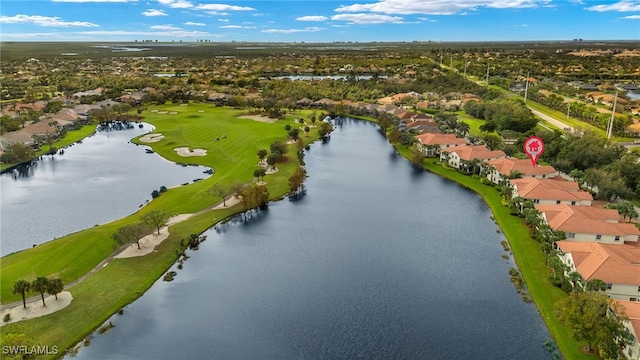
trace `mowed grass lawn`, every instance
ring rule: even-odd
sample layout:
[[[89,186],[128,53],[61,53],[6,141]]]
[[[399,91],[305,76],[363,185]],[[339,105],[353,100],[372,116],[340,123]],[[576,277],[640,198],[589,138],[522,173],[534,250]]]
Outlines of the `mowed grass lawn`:
[[[85,274],[113,251],[111,236],[122,225],[138,221],[140,215],[155,209],[166,209],[174,213],[193,213],[203,210],[200,214],[169,228],[170,236],[147,256],[125,259],[113,259],[103,268],[70,289],[74,299],[68,307],[50,315],[4,326],[2,336],[12,333],[23,333],[33,344],[55,346],[62,350],[70,348],[98,327],[114,313],[141,295],[176,261],[183,246],[180,242],[191,234],[200,234],[214,224],[242,211],[240,205],[219,210],[206,210],[221,199],[208,195],[208,188],[215,183],[229,183],[234,180],[251,181],[258,159],[256,154],[259,149],[268,149],[271,142],[288,140],[284,125],[305,126],[292,122],[295,117],[309,116],[303,112],[271,124],[236,118],[244,111],[215,107],[204,104],[189,104],[189,106],[159,106],[162,111],[178,111],[175,115],[152,113],[144,120],[157,126],[154,133],[163,133],[166,137],[161,141],[153,144],[156,151],[174,161],[193,162],[215,168],[215,173],[211,178],[167,191],[137,213],[123,219],[76,233],[40,246],[7,256],[1,261],[2,303],[20,300],[20,296],[10,293],[16,279],[32,280],[37,276],[59,276],[67,283]],[[290,145],[286,162],[277,164],[278,172],[265,177],[271,198],[279,198],[289,192],[287,180],[298,165],[296,145]],[[183,158],[172,150],[177,146],[208,149],[208,156]],[[306,145],[317,138],[317,127],[307,136],[302,133],[301,138]]]
[[[170,189],[131,216],[100,226],[84,230],[24,251],[9,255],[0,259],[0,293],[3,304],[19,300],[20,296],[12,293],[13,284],[19,279],[33,280],[38,276],[61,277],[64,283],[69,283],[85,274],[114,251],[112,236],[121,226],[139,221],[140,216],[152,210],[164,209],[174,214],[195,213],[221,200],[211,195],[208,190],[215,183],[228,184],[237,180],[246,183],[252,180],[258,159],[256,154],[259,149],[268,149],[271,142],[288,140],[284,125],[297,126],[289,119],[269,124],[236,117],[247,112],[204,104],[190,104],[186,106],[157,106],[143,112],[144,120],[156,126],[154,133],[162,133],[166,137],[158,142],[149,144],[162,156],[175,162],[192,163],[208,166],[214,169],[213,176],[195,183]],[[288,171],[283,171],[266,177],[270,194],[282,194],[287,192]],[[207,149],[207,156],[181,157],[172,149],[182,146]],[[283,170],[291,170],[298,164],[293,144],[289,163],[276,165]],[[301,138],[308,142],[318,133],[314,128],[311,137],[307,137],[302,133]],[[157,109],[167,114],[159,114],[148,110]],[[173,115],[167,113],[174,111],[179,114]]]

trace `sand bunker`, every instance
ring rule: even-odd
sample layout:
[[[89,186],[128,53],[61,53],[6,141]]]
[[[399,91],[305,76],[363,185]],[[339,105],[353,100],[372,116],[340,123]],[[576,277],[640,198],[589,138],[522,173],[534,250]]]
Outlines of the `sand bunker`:
[[[202,113],[205,111],[203,110],[197,110],[197,112]]]
[[[148,254],[154,251],[155,247],[164,241],[169,235],[168,226],[178,223],[187,219],[193,215],[191,214],[180,214],[169,219],[166,226],[160,229],[160,235],[155,231],[139,240],[140,248],[139,250],[137,243],[133,243],[122,252],[114,257],[116,258],[127,258],[143,256]]]
[[[11,323],[34,318],[50,314],[65,308],[70,304],[73,298],[70,292],[64,291],[57,295],[57,301],[53,295],[46,296],[45,299],[46,306],[43,306],[40,296],[37,301],[34,301],[27,304],[25,309],[21,302],[20,305],[4,310],[0,313],[0,317],[4,318],[6,314],[10,314],[10,320],[6,322],[0,322],[0,326],[1,326]]]
[[[244,116],[239,116],[239,118],[244,119],[248,119],[260,122],[269,123],[273,123],[277,121],[277,119],[270,118],[265,116],[257,115],[242,115]]]
[[[172,150],[176,151],[180,156],[186,157],[195,156],[203,156],[207,155],[207,150],[203,149],[196,149],[190,150],[190,148],[186,147],[179,147]]]
[[[174,115],[178,113],[175,111],[171,111],[173,112],[169,112],[169,114]]]
[[[149,143],[158,142],[165,136],[159,133],[153,133],[145,135],[142,137],[140,139],[141,142]]]

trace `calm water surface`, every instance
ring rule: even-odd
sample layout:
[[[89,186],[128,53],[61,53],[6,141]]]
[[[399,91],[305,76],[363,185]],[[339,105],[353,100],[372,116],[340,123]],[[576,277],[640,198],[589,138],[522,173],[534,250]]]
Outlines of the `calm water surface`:
[[[524,303],[510,282],[508,272],[514,262],[504,259],[497,226],[490,220],[490,211],[477,195],[438,177],[415,169],[404,159],[398,156],[372,123],[348,120],[334,132],[328,144],[313,144],[306,157],[308,173],[307,193],[301,200],[276,202],[247,222],[237,221],[206,232],[208,239],[189,257],[173,282],[158,281],[146,294],[109,320],[116,326],[102,335],[93,334],[90,346],[79,349],[76,359],[484,359],[551,359],[543,344],[550,337],[534,305]]]
[[[152,125],[144,124],[142,128],[113,131],[102,131],[64,150],[64,155],[45,156],[25,173],[11,172],[0,175],[0,236],[0,252],[3,256],[68,234],[129,215],[138,210],[139,206],[151,199],[151,192],[163,186],[171,187],[210,176],[202,172],[207,168],[196,166],[184,167],[168,161],[156,154],[145,153],[146,146],[137,146],[128,142],[132,138],[152,130]]]

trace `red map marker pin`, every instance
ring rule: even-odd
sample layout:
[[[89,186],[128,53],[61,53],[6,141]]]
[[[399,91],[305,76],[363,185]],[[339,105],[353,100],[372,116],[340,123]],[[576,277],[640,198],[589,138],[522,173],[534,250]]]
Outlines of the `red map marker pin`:
[[[524,151],[530,158],[534,167],[537,165],[537,161],[539,157],[544,151],[544,143],[541,138],[535,136],[531,136],[524,141],[523,147]]]

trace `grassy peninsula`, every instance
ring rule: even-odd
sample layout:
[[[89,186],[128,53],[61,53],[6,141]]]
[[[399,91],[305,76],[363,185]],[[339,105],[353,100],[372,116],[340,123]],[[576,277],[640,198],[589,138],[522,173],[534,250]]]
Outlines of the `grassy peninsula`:
[[[154,106],[144,111],[145,121],[155,126],[154,132],[165,136],[161,141],[149,144],[159,155],[176,162],[198,164],[214,168],[212,177],[188,185],[171,188],[134,214],[110,223],[77,232],[39,246],[1,258],[0,293],[3,305],[20,299],[20,295],[12,294],[12,284],[19,279],[33,280],[36,276],[60,277],[67,285],[88,273],[114,251],[112,236],[119,227],[137,222],[142,215],[154,210],[166,210],[174,214],[197,214],[188,219],[169,227],[169,237],[156,247],[155,252],[144,256],[125,259],[112,259],[104,266],[69,289],[74,299],[69,306],[53,314],[3,326],[2,331],[3,345],[11,334],[23,334],[29,343],[58,348],[63,351],[72,347],[97,328],[114,313],[143,294],[178,258],[185,246],[183,240],[194,234],[200,234],[217,223],[244,210],[241,205],[214,210],[212,206],[223,200],[208,191],[215,184],[228,184],[237,180],[247,183],[252,181],[258,158],[255,154],[261,149],[269,149],[270,144],[276,141],[287,142],[286,126],[297,127],[312,126],[307,137],[302,130],[300,138],[305,145],[318,139],[318,128],[309,123],[304,125],[292,121],[298,118],[308,118],[309,114],[301,112],[271,123],[241,118],[247,111],[190,102],[187,106],[175,105]],[[288,179],[298,166],[296,143],[288,146],[286,160],[277,164],[278,172],[266,176],[265,181],[272,201],[289,193]],[[207,156],[181,157],[173,148],[183,147],[207,149]]]

